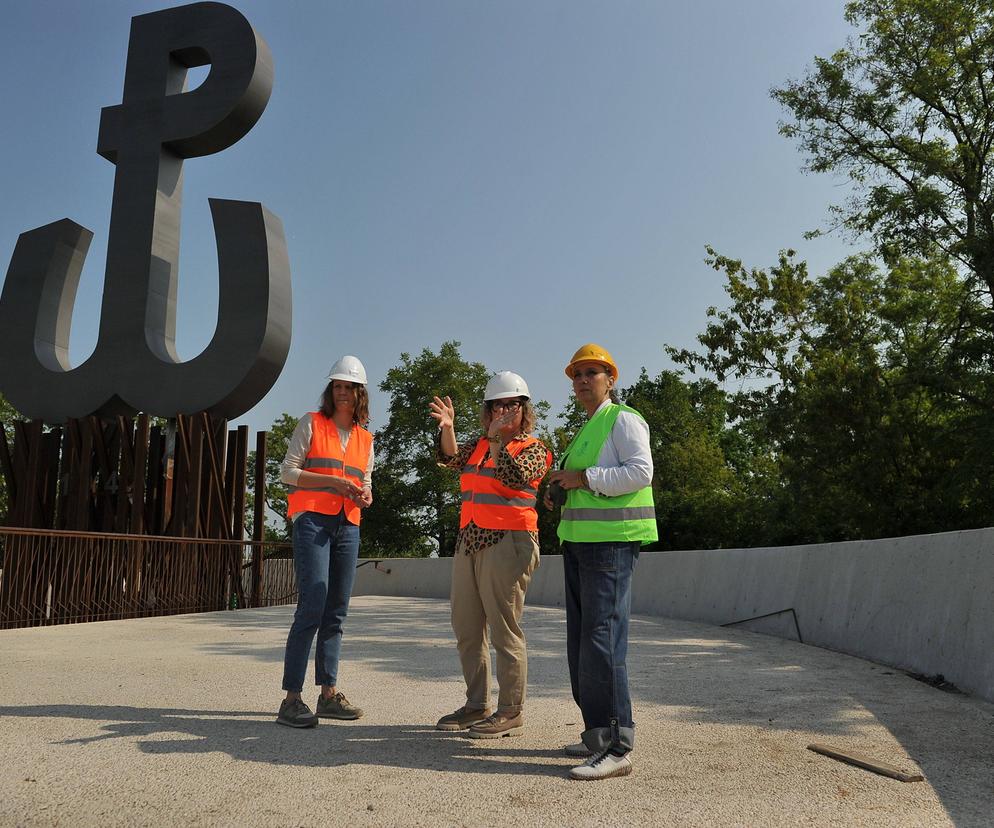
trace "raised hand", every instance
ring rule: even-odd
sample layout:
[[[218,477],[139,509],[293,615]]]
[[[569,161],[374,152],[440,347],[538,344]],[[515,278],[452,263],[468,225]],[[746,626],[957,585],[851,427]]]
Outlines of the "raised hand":
[[[454,422],[455,412],[451,399],[448,395],[443,399],[435,395],[433,402],[429,402],[430,416],[438,422],[440,428],[454,428]]]

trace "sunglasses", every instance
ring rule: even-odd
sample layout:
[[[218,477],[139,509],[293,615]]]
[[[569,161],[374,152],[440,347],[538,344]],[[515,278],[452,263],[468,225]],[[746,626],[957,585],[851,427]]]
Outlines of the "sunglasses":
[[[502,410],[511,412],[519,410],[522,405],[522,401],[518,400],[499,400],[489,402],[488,405],[491,411],[497,411]]]

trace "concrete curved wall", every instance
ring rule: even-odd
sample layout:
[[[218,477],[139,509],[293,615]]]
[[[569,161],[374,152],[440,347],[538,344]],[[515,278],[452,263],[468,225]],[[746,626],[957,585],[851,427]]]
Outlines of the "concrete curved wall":
[[[641,554],[633,587],[633,612],[722,625],[771,614],[766,618],[735,625],[739,628],[796,639],[799,628],[803,642],[847,653],[901,669],[932,676],[939,674],[963,690],[994,702],[994,528],[870,541],[790,547],[676,552],[650,552]],[[449,598],[451,559],[388,559],[381,564],[388,574],[370,564],[359,569],[354,593],[437,598]],[[563,605],[562,558],[545,555],[526,596],[529,604],[556,606]]]

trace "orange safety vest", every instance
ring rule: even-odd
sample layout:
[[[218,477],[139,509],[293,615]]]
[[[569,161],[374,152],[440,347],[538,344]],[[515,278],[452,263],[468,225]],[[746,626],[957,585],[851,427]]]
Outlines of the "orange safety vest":
[[[346,448],[343,449],[337,427],[333,419],[326,417],[319,412],[311,412],[312,435],[309,450],[302,468],[307,471],[339,477],[346,477],[362,488],[373,437],[366,429],[354,424]],[[338,494],[329,488],[311,488],[288,486],[288,512],[291,517],[298,513],[308,511],[331,515],[338,514],[344,507],[346,520],[358,526],[361,520],[361,509],[352,499]]]
[[[481,437],[462,470],[460,481],[462,493],[460,528],[467,526],[471,521],[481,528],[503,530],[520,530],[537,531],[537,512],[535,507],[539,483],[552,462],[552,454],[547,450],[546,469],[529,483],[527,487],[519,490],[508,487],[496,478],[495,463],[492,455],[480,466],[490,445],[485,437]],[[511,456],[515,457],[528,447],[541,441],[534,437],[528,437],[522,440],[512,440],[506,447]]]

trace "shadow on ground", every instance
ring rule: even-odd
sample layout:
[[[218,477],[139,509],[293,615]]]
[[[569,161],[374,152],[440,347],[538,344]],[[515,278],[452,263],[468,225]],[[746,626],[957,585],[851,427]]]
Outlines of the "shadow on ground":
[[[135,740],[141,751],[150,754],[196,754],[222,752],[238,760],[294,767],[332,767],[348,765],[386,766],[411,769],[432,769],[463,772],[562,777],[564,768],[573,764],[558,750],[508,747],[508,740],[476,741],[460,735],[440,732],[428,726],[397,726],[367,725],[360,722],[324,722],[317,728],[300,730],[276,726],[272,712],[140,708],[124,706],[60,705],[56,710],[49,706],[0,707],[0,717],[46,718],[56,716],[74,720],[106,722],[98,735],[62,740],[57,745],[84,745],[117,738]]]

